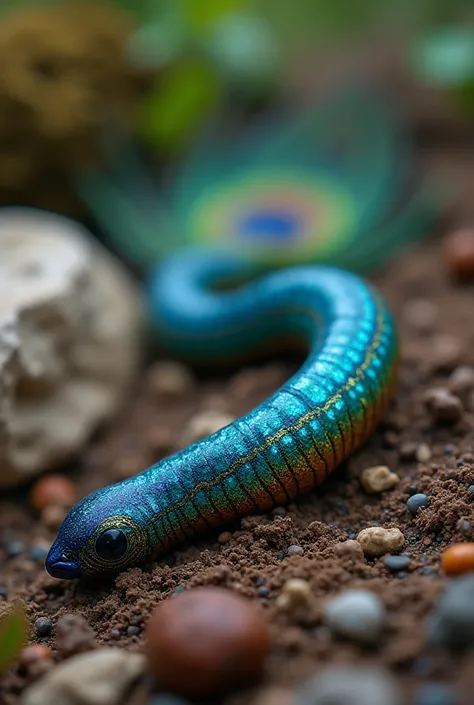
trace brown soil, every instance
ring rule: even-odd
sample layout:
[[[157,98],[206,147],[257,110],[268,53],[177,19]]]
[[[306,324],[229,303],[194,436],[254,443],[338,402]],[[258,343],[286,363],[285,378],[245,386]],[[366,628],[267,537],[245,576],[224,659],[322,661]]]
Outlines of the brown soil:
[[[252,690],[227,697],[225,704],[277,702],[269,687],[296,687],[323,665],[342,661],[378,663],[390,667],[410,694],[417,683],[436,679],[456,684],[467,705],[474,685],[474,656],[455,657],[428,649],[424,639],[423,622],[447,581],[440,569],[440,554],[454,540],[467,540],[458,530],[461,517],[474,524],[474,495],[467,488],[474,484],[474,405],[465,399],[463,417],[452,426],[436,426],[422,403],[423,393],[432,386],[445,386],[450,373],[458,364],[474,364],[473,285],[455,283],[445,270],[440,240],[433,237],[373,279],[386,296],[398,320],[402,342],[402,361],[397,392],[389,413],[367,444],[320,488],[283,511],[246,519],[230,528],[231,536],[210,536],[193,545],[186,546],[152,566],[129,570],[108,584],[88,585],[56,581],[28,556],[30,548],[41,540],[51,542],[55,534],[43,526],[28,506],[24,492],[3,496],[0,502],[0,586],[6,588],[9,600],[18,595],[27,600],[31,622],[44,615],[53,621],[53,638],[39,640],[53,647],[57,661],[72,651],[89,646],[89,633],[72,644],[54,632],[58,618],[66,614],[82,615],[95,632],[97,643],[118,645],[133,651],[141,647],[143,625],[155,604],[186,587],[209,584],[223,585],[263,603],[272,629],[272,650],[262,682]],[[70,472],[80,496],[155,462],[159,446],[178,448],[185,422],[205,407],[237,415],[259,403],[291,373],[290,363],[272,363],[236,372],[234,378],[199,379],[193,393],[173,403],[160,404],[152,394],[145,377],[122,417],[106,435],[96,440]],[[345,588],[362,586],[374,591],[382,597],[391,618],[382,641],[371,651],[333,639],[320,622],[321,601]],[[388,572],[381,559],[368,560],[358,554],[335,555],[334,544],[370,525],[399,526],[406,538],[405,550],[412,558],[410,570],[397,576]],[[275,603],[284,582],[292,576],[309,580],[316,602],[305,614],[281,613]],[[376,496],[366,495],[358,479],[363,468],[385,464],[402,478],[397,488]],[[16,668],[0,680],[0,703],[16,705],[29,677]],[[431,503],[415,520],[406,510],[410,484],[429,495]],[[25,550],[16,558],[7,558],[1,547],[4,538],[21,540]],[[423,464],[416,461],[413,450],[420,442],[428,445],[433,457]],[[420,315],[420,298],[432,303],[431,321]],[[301,546],[305,554],[287,557],[286,550],[292,543]],[[148,685],[128,703],[145,702]],[[138,626],[138,634],[126,633],[129,626]]]

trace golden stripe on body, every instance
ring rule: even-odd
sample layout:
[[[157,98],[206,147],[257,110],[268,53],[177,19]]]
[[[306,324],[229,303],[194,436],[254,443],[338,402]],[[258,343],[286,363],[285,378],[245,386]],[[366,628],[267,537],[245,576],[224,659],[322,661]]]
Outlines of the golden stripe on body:
[[[328,411],[337,401],[342,399],[341,394],[352,388],[361,380],[362,376],[373,360],[380,342],[383,326],[383,310],[381,300],[374,294],[377,312],[376,322],[377,328],[372,341],[367,349],[364,361],[356,371],[353,377],[349,378],[333,396],[327,400],[323,407],[317,407],[305,413],[294,425],[278,430],[258,447],[254,447],[248,454],[237,459],[225,470],[210,481],[202,480],[186,494],[183,498],[172,505],[164,508],[150,518],[151,522],[158,521],[171,513],[181,508],[201,491],[207,489],[211,489],[233,474],[235,470],[252,460],[286,435],[299,431],[310,421]]]

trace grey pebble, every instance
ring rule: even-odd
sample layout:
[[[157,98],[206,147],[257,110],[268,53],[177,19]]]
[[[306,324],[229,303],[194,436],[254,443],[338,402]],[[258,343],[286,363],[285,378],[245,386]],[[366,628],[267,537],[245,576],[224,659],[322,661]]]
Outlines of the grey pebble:
[[[2,586],[1,588],[0,586],[0,600],[5,600],[5,602],[8,598],[8,593],[7,589]]]
[[[388,555],[383,558],[383,563],[387,569],[393,572],[397,572],[406,570],[409,567],[411,560],[409,556],[399,555]]]
[[[305,685],[297,696],[295,705],[401,705],[400,697],[396,683],[388,673],[378,668],[333,666],[318,674]]]
[[[52,632],[52,622],[48,619],[43,617],[39,617],[35,622],[35,632],[37,637],[42,638],[49,637]]]
[[[261,597],[262,597],[266,598],[270,596],[271,592],[270,588],[266,586],[259,586],[257,590],[257,594]]]
[[[412,516],[416,516],[420,509],[425,508],[429,505],[429,499],[426,494],[421,493],[417,493],[410,497],[407,502],[407,508]]]
[[[4,543],[4,548],[9,558],[14,558],[20,555],[24,551],[24,546],[22,542],[18,540],[5,540]]]
[[[458,705],[459,701],[453,689],[448,684],[424,684],[417,692],[414,699],[413,705]]]
[[[42,546],[37,545],[31,547],[29,551],[29,556],[31,560],[37,562],[41,561],[45,559],[48,553],[48,549]]]
[[[127,635],[131,636],[134,635],[138,635],[140,632],[140,628],[137,626],[131,625],[127,627]]]
[[[377,641],[384,625],[386,613],[384,605],[375,594],[367,590],[347,590],[326,604],[323,611],[323,618],[326,625],[336,634],[357,642],[372,644]]]
[[[304,554],[304,550],[301,546],[297,545],[292,545],[288,547],[287,552],[288,556],[295,555],[302,555]]]
[[[441,646],[454,651],[461,651],[474,646],[474,575],[470,574],[456,579],[449,585],[438,601],[427,622],[427,633],[429,642],[433,645]]]

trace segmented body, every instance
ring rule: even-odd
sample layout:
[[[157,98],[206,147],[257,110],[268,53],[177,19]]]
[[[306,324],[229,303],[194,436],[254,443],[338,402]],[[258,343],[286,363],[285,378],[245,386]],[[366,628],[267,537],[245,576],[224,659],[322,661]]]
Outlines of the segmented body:
[[[379,295],[354,274],[331,268],[307,266],[277,271],[231,291],[213,291],[215,284],[247,274],[248,265],[232,256],[190,254],[173,256],[153,277],[149,288],[153,315],[159,335],[177,355],[210,361],[250,354],[270,342],[288,338],[308,341],[309,353],[305,362],[293,377],[261,405],[223,429],[168,458],[135,477],[89,496],[73,509],[58,536],[58,550],[68,546],[68,540],[78,543],[76,525],[82,523],[85,541],[79,553],[82,573],[100,572],[101,564],[92,547],[98,533],[118,521],[132,530],[135,548],[113,567],[120,568],[142,559],[153,551],[161,552],[193,535],[251,513],[264,512],[277,505],[285,504],[322,481],[371,433],[386,408],[394,382],[397,357],[397,338],[391,315]]]

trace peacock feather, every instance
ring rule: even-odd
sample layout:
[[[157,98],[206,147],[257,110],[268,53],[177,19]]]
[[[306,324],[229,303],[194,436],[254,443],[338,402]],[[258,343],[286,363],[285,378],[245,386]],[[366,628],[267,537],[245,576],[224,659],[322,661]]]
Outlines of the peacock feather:
[[[377,94],[365,88],[339,90],[318,105],[255,127],[251,133],[238,138],[213,134],[203,138],[164,183],[160,184],[132,145],[124,141],[110,145],[107,172],[82,174],[78,186],[82,197],[110,240],[130,259],[143,267],[176,247],[189,244],[236,250],[264,268],[317,261],[364,272],[377,266],[426,234],[434,216],[433,198],[417,171],[413,150],[402,117]]]

